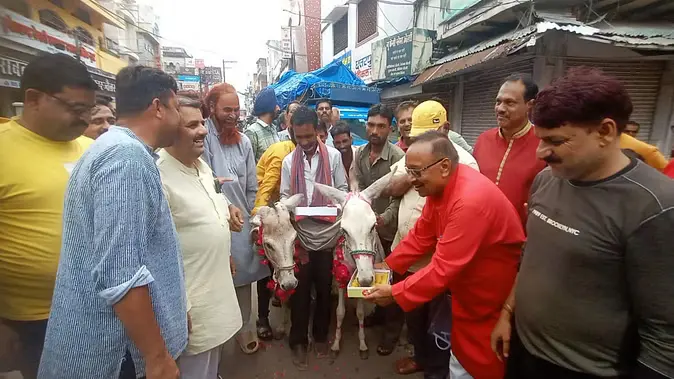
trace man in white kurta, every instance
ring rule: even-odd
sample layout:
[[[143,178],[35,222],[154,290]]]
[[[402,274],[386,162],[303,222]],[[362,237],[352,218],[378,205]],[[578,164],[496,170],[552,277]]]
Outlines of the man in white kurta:
[[[159,152],[158,165],[164,189],[179,238],[184,264],[188,313],[191,324],[188,345],[178,361],[182,379],[213,379],[217,377],[221,345],[235,335],[242,325],[242,318],[236,296],[230,265],[230,246],[231,242],[230,213],[240,214],[239,210],[232,206],[223,194],[217,193],[212,170],[199,157],[203,151],[203,139],[207,133],[199,108],[191,107],[189,99],[181,99],[181,115],[183,120],[176,143],[171,147]]]

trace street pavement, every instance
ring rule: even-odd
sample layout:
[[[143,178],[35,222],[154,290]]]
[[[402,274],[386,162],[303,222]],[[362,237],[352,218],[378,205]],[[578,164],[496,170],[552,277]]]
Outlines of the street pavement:
[[[394,372],[394,364],[397,359],[409,355],[408,346],[399,344],[392,355],[385,357],[379,356],[375,351],[379,340],[380,328],[366,329],[366,340],[369,350],[369,359],[361,360],[359,356],[359,345],[357,333],[357,319],[355,315],[355,302],[347,310],[343,326],[343,336],[340,355],[333,361],[329,359],[317,360],[312,352],[309,356],[309,369],[305,371],[298,371],[292,363],[290,349],[286,339],[265,343],[259,351],[252,355],[244,355],[234,341],[228,342],[225,347],[220,368],[221,375],[225,379],[276,379],[280,378],[297,379],[379,379],[400,378],[419,379],[424,377],[420,374],[402,377]],[[272,323],[279,319],[280,309],[272,307]],[[332,339],[335,321],[333,316],[330,338]]]

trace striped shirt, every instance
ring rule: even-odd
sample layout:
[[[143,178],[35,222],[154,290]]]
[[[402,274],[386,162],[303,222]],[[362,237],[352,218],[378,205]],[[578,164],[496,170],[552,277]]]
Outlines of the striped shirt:
[[[175,230],[167,202],[163,195],[159,172],[151,149],[126,128],[112,127],[93,144],[74,168],[66,192],[63,216],[63,241],[51,311],[39,373],[39,379],[117,379],[125,352],[129,350],[134,360],[138,376],[144,376],[145,365],[138,350],[127,335],[121,322],[114,313],[113,305],[122,299],[131,288],[148,285],[155,317],[168,351],[176,359],[187,345],[186,298],[182,260]]]

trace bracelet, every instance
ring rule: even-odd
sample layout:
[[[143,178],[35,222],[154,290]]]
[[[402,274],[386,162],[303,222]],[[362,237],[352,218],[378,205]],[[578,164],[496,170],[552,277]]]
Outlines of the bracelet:
[[[503,309],[508,312],[508,313],[512,315],[514,311],[512,307],[508,304],[506,303],[503,305]]]

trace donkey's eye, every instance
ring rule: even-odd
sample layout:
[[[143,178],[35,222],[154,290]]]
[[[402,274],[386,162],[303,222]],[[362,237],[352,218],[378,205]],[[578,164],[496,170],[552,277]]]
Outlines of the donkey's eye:
[[[267,243],[263,243],[265,244],[263,245],[265,250],[272,250],[272,248],[273,248],[271,244]]]

